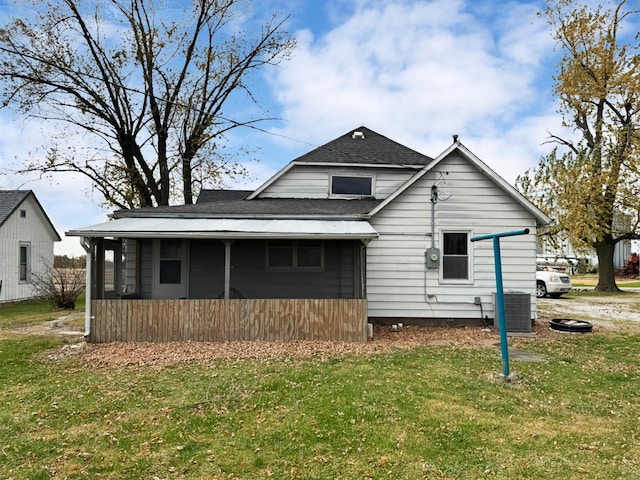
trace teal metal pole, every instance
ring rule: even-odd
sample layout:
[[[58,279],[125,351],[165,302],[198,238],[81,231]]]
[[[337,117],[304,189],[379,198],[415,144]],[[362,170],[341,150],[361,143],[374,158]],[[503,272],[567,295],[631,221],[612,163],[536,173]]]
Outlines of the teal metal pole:
[[[501,346],[502,366],[503,375],[506,379],[510,373],[507,337],[505,312],[504,305],[504,295],[501,263],[500,236],[494,236],[493,239],[495,272],[496,276],[496,283],[497,291],[496,295],[497,307],[497,312]]]
[[[493,239],[495,272],[496,278],[496,289],[497,315],[500,334],[501,351],[503,371],[503,375],[506,379],[510,374],[506,323],[506,319],[504,307],[504,294],[502,272],[501,263],[500,238],[504,237],[521,235],[530,233],[528,228],[521,230],[478,236],[471,238],[471,242],[490,239]]]

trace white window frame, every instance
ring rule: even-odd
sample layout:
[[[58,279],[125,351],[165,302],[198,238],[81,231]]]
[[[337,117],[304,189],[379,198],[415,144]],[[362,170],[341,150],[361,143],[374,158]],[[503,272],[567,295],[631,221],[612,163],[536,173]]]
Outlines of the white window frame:
[[[320,253],[321,257],[320,266],[298,266],[298,251],[300,242],[315,241],[313,240],[295,240],[283,239],[274,241],[287,241],[292,243],[292,266],[270,266],[270,240],[265,241],[265,270],[269,272],[323,272],[325,268],[325,245],[323,240],[317,240],[320,244]]]
[[[473,258],[473,251],[471,242],[472,234],[472,230],[456,229],[444,230],[440,232],[441,257],[439,273],[439,281],[443,284],[457,284],[464,285],[473,284],[474,280],[473,275],[473,267],[474,263]],[[444,263],[446,255],[444,247],[445,245],[444,238],[446,234],[465,234],[467,243],[467,278],[444,278]]]
[[[24,284],[31,283],[31,242],[19,241],[18,260],[18,279],[19,283]],[[21,253],[23,248],[25,248],[26,252],[25,278],[22,278],[22,270]]]
[[[372,174],[350,173],[345,172],[343,173],[333,173],[329,175],[329,179],[328,190],[330,198],[375,198],[376,182],[376,175]],[[369,195],[363,194],[347,194],[333,193],[333,181],[334,177],[364,178],[370,179],[371,183],[371,191]]]

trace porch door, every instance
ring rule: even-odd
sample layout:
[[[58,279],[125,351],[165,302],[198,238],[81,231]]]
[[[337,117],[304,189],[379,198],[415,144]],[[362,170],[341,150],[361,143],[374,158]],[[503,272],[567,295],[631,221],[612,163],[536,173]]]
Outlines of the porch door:
[[[160,299],[175,299],[187,297],[187,281],[188,245],[186,240],[176,239],[163,239],[154,241],[154,270],[153,298]]]

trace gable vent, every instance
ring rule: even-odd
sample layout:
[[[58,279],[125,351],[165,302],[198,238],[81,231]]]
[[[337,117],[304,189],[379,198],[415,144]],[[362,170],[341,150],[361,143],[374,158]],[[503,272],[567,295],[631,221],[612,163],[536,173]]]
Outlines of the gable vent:
[[[355,139],[359,138],[360,139],[365,139],[364,132],[360,131],[354,131],[352,135],[352,138]]]

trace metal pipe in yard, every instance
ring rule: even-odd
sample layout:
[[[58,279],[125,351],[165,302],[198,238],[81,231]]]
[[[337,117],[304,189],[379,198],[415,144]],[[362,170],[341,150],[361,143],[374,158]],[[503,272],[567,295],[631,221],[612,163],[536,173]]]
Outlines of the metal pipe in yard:
[[[483,235],[474,237],[469,240],[472,242],[489,239],[493,239],[495,272],[496,276],[496,286],[497,290],[496,294],[498,323],[500,332],[501,353],[502,357],[503,375],[506,379],[510,374],[506,325],[505,311],[504,306],[504,294],[502,272],[501,263],[500,238],[504,237],[521,235],[530,233],[528,228],[521,230]]]

